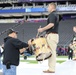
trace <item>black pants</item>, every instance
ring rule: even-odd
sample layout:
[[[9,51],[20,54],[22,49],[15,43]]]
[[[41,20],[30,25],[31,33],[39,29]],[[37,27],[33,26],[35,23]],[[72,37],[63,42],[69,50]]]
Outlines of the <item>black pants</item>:
[[[72,59],[73,58],[73,54],[69,53],[68,55],[68,59]]]

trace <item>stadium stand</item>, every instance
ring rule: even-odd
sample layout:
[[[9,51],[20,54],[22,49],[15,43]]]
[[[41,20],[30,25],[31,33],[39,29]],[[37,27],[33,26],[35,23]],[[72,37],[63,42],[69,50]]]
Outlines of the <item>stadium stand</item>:
[[[37,33],[37,29],[38,29],[40,25],[42,26],[46,25],[46,21],[44,22],[35,22],[37,23],[31,22],[26,22],[15,28],[14,29],[18,31],[19,31],[18,37],[20,38],[18,39],[22,39],[21,40],[26,42],[27,41],[30,39],[35,38]],[[66,45],[67,46],[69,44],[73,37],[73,33],[74,33],[72,29],[73,27],[74,25],[75,27],[76,20],[63,20],[65,21],[60,21],[59,30],[60,40],[59,41],[59,45],[64,45],[62,46]],[[0,24],[0,29],[1,27],[0,31],[1,33],[4,29],[4,31],[9,28],[10,28],[14,25],[17,25],[17,23],[8,23],[6,24]],[[0,37],[0,44],[4,43],[3,42],[3,38],[7,37],[6,36],[6,33],[2,34],[4,35],[0,35],[1,39]]]
[[[45,1],[43,0],[38,1],[40,0],[0,0],[0,22],[1,20],[0,25],[0,32],[2,32],[11,27],[14,25],[18,24],[17,23],[19,24],[20,19],[21,20],[25,22],[26,23],[24,23],[20,26],[18,28],[14,28],[19,31],[19,39],[23,40],[21,41],[26,41],[36,36],[38,27],[41,25],[43,26],[46,25],[46,21],[48,13],[46,7],[47,9],[47,5],[51,2],[55,2],[57,5],[57,14],[58,14],[64,18],[62,19],[65,19],[64,16],[66,13],[66,18],[68,13],[69,15],[71,14],[73,15],[74,13],[74,18],[76,18],[75,16],[76,12],[76,6],[75,2],[71,1],[67,1],[67,3],[65,0],[63,1],[62,1],[58,0],[60,1],[46,0]],[[59,30],[60,40],[59,45],[67,45],[72,38],[72,34],[73,34],[72,28],[75,24],[76,20],[62,20],[60,23]],[[4,34],[0,35],[1,39],[0,37],[0,44],[4,43],[3,42],[3,38],[7,35],[6,34],[5,32]],[[2,21],[3,19],[5,23],[3,25]],[[71,16],[69,17],[72,18]],[[66,32],[66,36],[65,34]]]
[[[19,18],[20,16],[20,19],[25,19],[26,20],[30,18],[31,18],[31,15],[34,19],[34,15],[36,15],[41,14],[38,16],[42,16],[43,15],[45,19],[48,14],[47,9],[46,9],[48,4],[51,2],[55,2],[57,5],[57,10],[58,10],[57,14],[71,14],[69,13],[74,14],[76,13],[75,7],[76,9],[76,4],[73,4],[76,2],[71,1],[67,1],[67,2],[64,0],[63,1],[57,0],[0,0],[0,19],[4,19],[5,17],[10,19],[11,16],[14,20],[14,17],[16,19],[19,17],[15,15],[20,14]],[[5,12],[7,16],[9,13],[9,16],[7,17],[5,16]]]

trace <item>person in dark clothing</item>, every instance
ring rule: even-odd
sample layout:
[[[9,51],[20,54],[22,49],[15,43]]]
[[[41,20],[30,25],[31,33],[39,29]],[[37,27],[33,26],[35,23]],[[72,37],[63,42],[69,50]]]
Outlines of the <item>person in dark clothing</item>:
[[[20,53],[24,52],[26,47],[30,46],[28,44],[23,42],[18,39],[17,38],[17,33],[19,33],[12,29],[9,29],[7,33],[8,36],[4,39],[4,48],[3,61],[3,75],[16,75],[16,66],[20,65],[19,64],[19,60],[20,56],[19,58]]]
[[[52,54],[52,55],[48,60],[48,69],[42,72],[47,73],[55,73],[56,61],[56,51],[57,45],[59,41],[58,29],[59,25],[59,17],[56,13],[56,4],[54,3],[50,3],[48,6],[48,11],[49,13],[47,21],[47,25],[43,27],[38,29],[38,32],[42,32],[46,31],[46,38],[49,48],[50,46],[50,50]]]
[[[71,59],[72,61],[73,57],[73,52],[72,47],[71,49],[69,45],[68,50],[68,59],[70,60]]]

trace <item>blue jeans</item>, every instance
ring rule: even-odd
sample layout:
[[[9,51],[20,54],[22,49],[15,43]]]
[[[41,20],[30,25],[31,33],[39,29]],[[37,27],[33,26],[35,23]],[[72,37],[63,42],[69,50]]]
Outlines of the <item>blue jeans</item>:
[[[16,66],[12,65],[11,64],[10,69],[7,69],[5,64],[4,66],[3,64],[3,75],[16,75]]]
[[[0,69],[2,69],[1,57],[0,60]]]

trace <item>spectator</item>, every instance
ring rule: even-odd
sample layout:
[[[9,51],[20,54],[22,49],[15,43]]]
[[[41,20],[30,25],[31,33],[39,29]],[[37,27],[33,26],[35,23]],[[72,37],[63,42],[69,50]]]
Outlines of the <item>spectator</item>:
[[[71,47],[71,43],[68,48],[68,59],[70,60],[71,59],[72,61],[73,55],[73,51]]]

